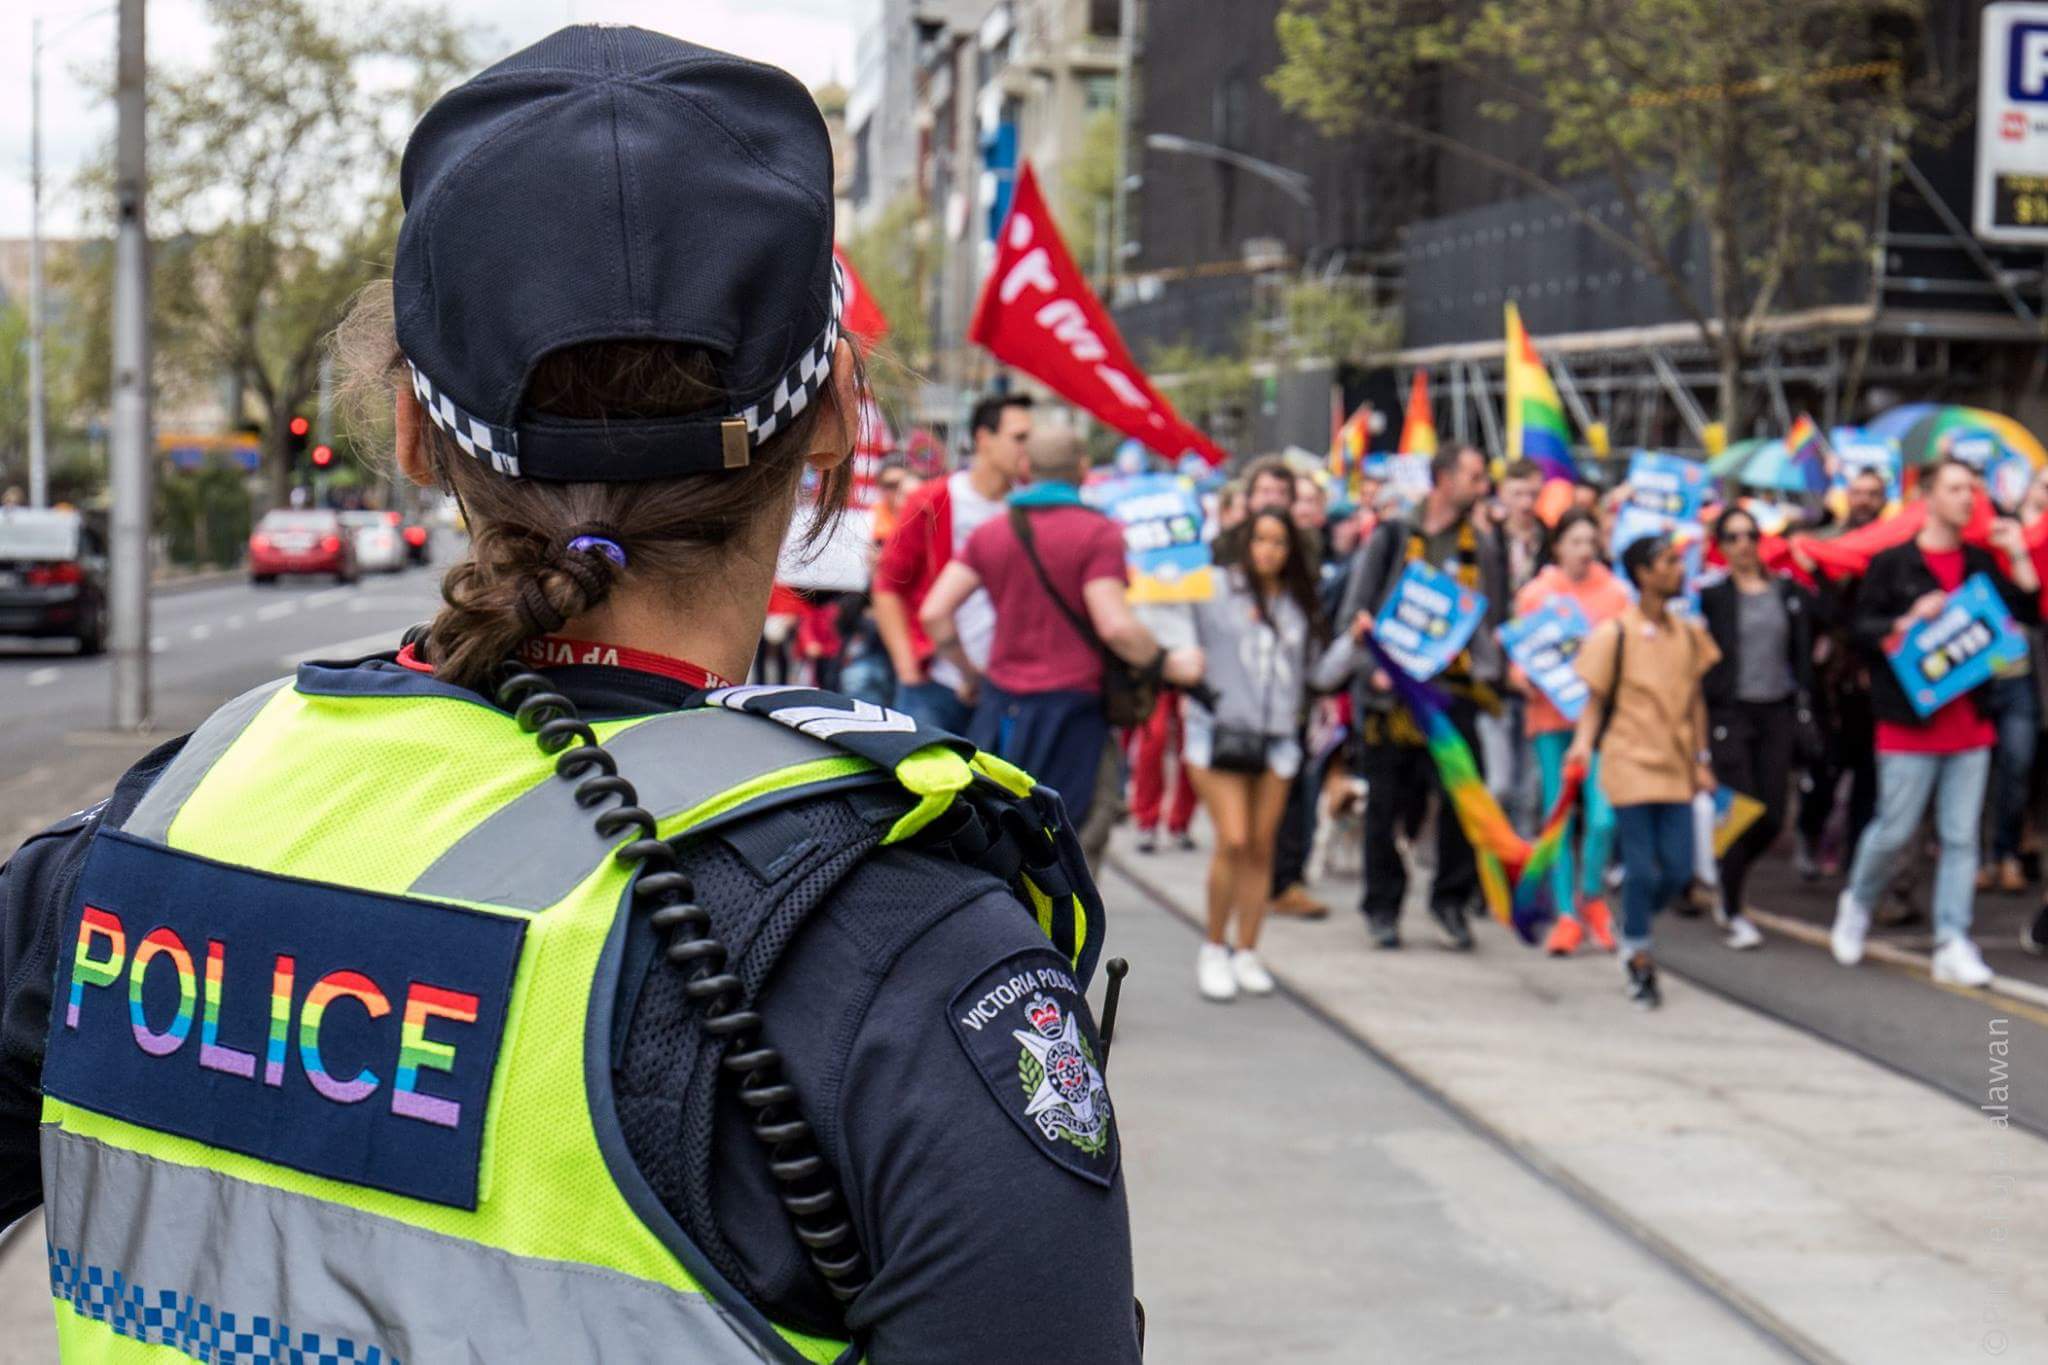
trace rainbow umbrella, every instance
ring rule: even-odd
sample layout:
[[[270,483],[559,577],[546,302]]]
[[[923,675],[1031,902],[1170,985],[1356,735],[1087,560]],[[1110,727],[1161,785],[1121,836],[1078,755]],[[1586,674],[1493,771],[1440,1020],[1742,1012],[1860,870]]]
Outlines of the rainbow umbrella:
[[[2048,450],[2028,429],[2010,417],[1982,408],[1922,403],[1895,407],[1866,424],[1869,433],[1896,441],[1906,467],[1935,463],[1953,449],[1973,464],[1986,467],[2007,455],[2019,455],[2037,469],[2048,464]]]

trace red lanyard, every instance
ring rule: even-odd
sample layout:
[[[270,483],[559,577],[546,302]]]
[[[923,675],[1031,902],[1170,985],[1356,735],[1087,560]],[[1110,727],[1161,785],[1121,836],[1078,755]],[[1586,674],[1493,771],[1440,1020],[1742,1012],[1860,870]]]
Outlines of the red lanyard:
[[[690,661],[600,641],[575,640],[546,635],[529,641],[519,650],[521,661],[537,669],[584,665],[622,668],[670,678],[693,688],[717,688],[730,686],[729,681]],[[415,671],[432,673],[431,666],[420,660],[413,645],[406,645],[398,654],[397,663]]]

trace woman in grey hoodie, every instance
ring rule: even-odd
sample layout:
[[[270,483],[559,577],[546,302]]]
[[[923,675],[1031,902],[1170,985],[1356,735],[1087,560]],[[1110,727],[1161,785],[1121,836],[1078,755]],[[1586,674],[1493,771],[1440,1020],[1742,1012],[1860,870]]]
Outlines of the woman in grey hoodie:
[[[1204,996],[1218,1001],[1274,989],[1254,950],[1266,909],[1276,833],[1292,781],[1304,758],[1297,738],[1312,640],[1319,644],[1324,632],[1317,604],[1314,563],[1308,540],[1283,510],[1268,508],[1233,527],[1215,541],[1216,592],[1210,601],[1162,610],[1156,619],[1162,644],[1199,646],[1205,661],[1205,680],[1218,696],[1213,710],[1189,700],[1185,717],[1184,757],[1196,792],[1217,834],[1207,881],[1207,934],[1198,959],[1198,984]]]

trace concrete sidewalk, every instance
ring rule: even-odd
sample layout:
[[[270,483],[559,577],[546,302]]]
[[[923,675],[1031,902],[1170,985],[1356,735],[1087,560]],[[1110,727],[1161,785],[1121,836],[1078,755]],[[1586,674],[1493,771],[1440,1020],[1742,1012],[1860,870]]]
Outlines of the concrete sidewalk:
[[[1217,1007],[1197,997],[1191,971],[1197,935],[1112,872],[1103,881],[1109,913],[1108,952],[1133,961],[1114,1038],[1108,1081],[1119,1115],[1137,1261],[1137,1290],[1148,1311],[1147,1359],[1181,1365],[1234,1365],[1263,1359],[1301,1365],[1483,1361],[1570,1365],[1616,1362],[1719,1362],[1793,1359],[1741,1317],[1426,1096],[1298,1003],[1282,996]]]
[[[1921,1362],[1993,1355],[2048,1361],[2048,1142],[1996,1126],[1986,1114],[1807,1034],[1670,979],[1663,1011],[1641,1015],[1624,1002],[1617,964],[1604,954],[1555,961],[1523,947],[1499,926],[1482,927],[1474,954],[1441,950],[1425,916],[1410,910],[1405,950],[1375,953],[1354,910],[1355,883],[1327,922],[1271,921],[1262,955],[1283,984],[1624,1230],[1640,1248],[1656,1249],[1803,1356],[1816,1360]],[[1205,853],[1134,856],[1124,835],[1112,856],[1188,917],[1199,911]],[[2002,1035],[1953,1038],[1982,1063],[1989,1105],[1999,1059],[1992,1048],[2048,1050],[2048,1027],[2013,1016]],[[1176,987],[1193,1000],[1193,945],[1186,946]],[[1754,1342],[1724,1359],[1757,1359],[1763,1348]],[[1254,1013],[1263,1001],[1209,1009]]]

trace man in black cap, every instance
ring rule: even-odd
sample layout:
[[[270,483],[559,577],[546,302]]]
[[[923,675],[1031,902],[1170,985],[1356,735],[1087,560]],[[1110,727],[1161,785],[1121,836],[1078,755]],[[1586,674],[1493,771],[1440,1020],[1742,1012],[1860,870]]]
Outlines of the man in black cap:
[[[1101,947],[1102,907],[1056,799],[1021,774],[888,709],[809,689],[731,686],[749,663],[803,474],[816,474],[827,511],[842,500],[858,411],[857,358],[838,328],[828,136],[810,95],[784,72],[633,28],[566,28],[443,96],[415,129],[401,169],[406,213],[386,312],[372,291],[342,329],[343,366],[394,404],[398,468],[461,498],[473,537],[433,623],[373,657],[318,663],[244,695],[131,769],[109,799],[28,842],[0,881],[0,1220],[43,1206],[61,1343],[79,1359],[166,1347],[197,1359],[780,1362],[1134,1362],[1140,1357],[1119,1138],[1085,988]]]

